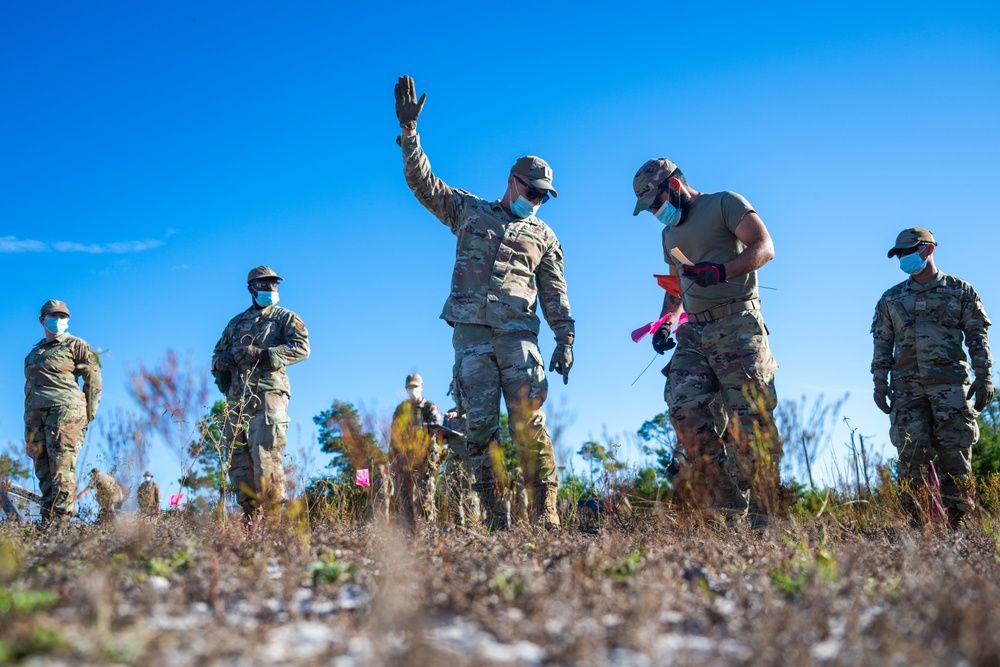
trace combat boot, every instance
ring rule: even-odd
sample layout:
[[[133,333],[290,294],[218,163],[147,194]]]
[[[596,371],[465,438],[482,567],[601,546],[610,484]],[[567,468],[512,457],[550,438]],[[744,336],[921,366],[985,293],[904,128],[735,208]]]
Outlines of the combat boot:
[[[535,485],[533,502],[534,506],[534,523],[550,531],[559,530],[561,526],[557,506],[558,482],[544,482]]]
[[[484,527],[491,532],[509,529],[508,516],[508,509],[501,494],[497,493],[497,486],[494,479],[488,482],[476,483],[473,487],[480,499],[480,509]]]

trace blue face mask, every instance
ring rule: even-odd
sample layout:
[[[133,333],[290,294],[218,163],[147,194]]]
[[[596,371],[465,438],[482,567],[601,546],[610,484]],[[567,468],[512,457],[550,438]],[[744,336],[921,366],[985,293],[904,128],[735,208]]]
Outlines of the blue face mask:
[[[279,300],[279,295],[277,291],[272,292],[270,291],[261,291],[256,293],[254,297],[256,303],[262,308],[275,305]]]
[[[681,217],[681,211],[668,201],[667,200],[654,214],[657,220],[669,228],[677,225]]]
[[[533,204],[519,193],[515,183],[515,193],[518,194],[517,200],[511,203],[511,212],[519,218],[517,219],[523,219],[536,214],[540,206]]]
[[[900,266],[901,270],[910,275],[915,275],[921,272],[927,265],[927,260],[920,257],[920,251],[904,256],[899,257]]]
[[[45,329],[49,332],[56,335],[64,333],[68,330],[68,325],[69,319],[65,317],[46,317],[44,323]]]

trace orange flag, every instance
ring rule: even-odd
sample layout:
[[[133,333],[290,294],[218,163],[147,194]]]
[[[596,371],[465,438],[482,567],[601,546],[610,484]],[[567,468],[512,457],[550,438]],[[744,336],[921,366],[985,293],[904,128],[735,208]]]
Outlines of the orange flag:
[[[661,287],[675,297],[680,297],[681,291],[678,277],[673,275],[662,275],[654,274],[654,276]]]

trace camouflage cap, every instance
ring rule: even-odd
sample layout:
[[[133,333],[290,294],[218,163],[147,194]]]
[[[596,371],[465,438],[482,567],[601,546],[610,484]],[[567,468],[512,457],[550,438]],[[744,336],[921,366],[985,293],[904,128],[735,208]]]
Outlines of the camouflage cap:
[[[283,278],[277,275],[274,270],[267,266],[262,265],[256,267],[249,272],[247,280],[248,284],[256,280],[267,278],[278,280],[283,280]]]
[[[642,211],[649,209],[655,200],[661,185],[667,179],[677,170],[677,166],[667,158],[658,158],[647,161],[638,171],[633,180],[633,186],[635,194],[638,200],[633,213],[634,217]]]
[[[149,471],[145,471],[143,475],[145,477],[153,477],[152,473]]]
[[[42,317],[52,313],[56,313],[63,314],[70,318],[70,312],[65,302],[58,300],[48,300],[43,305],[40,312]]]
[[[552,170],[547,162],[536,156],[525,156],[518,159],[509,171],[513,174],[517,174],[526,177],[531,185],[537,189],[542,190],[546,190],[554,197],[559,197],[552,184]]]
[[[888,252],[887,257],[891,258],[895,255],[897,255],[903,250],[909,249],[923,243],[927,243],[936,245],[933,235],[928,230],[921,228],[909,228],[904,230],[897,236],[895,244]]]
[[[406,377],[406,388],[417,386],[423,386],[423,382],[422,377],[418,374],[411,374]]]

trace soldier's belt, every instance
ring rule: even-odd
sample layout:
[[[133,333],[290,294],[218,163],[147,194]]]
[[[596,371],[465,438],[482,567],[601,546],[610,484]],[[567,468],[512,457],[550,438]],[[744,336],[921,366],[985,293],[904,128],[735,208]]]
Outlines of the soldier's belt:
[[[738,301],[725,304],[697,313],[688,313],[688,319],[698,324],[707,323],[719,319],[723,317],[736,314],[755,311],[760,309],[760,303],[759,299],[750,299],[752,300]]]

